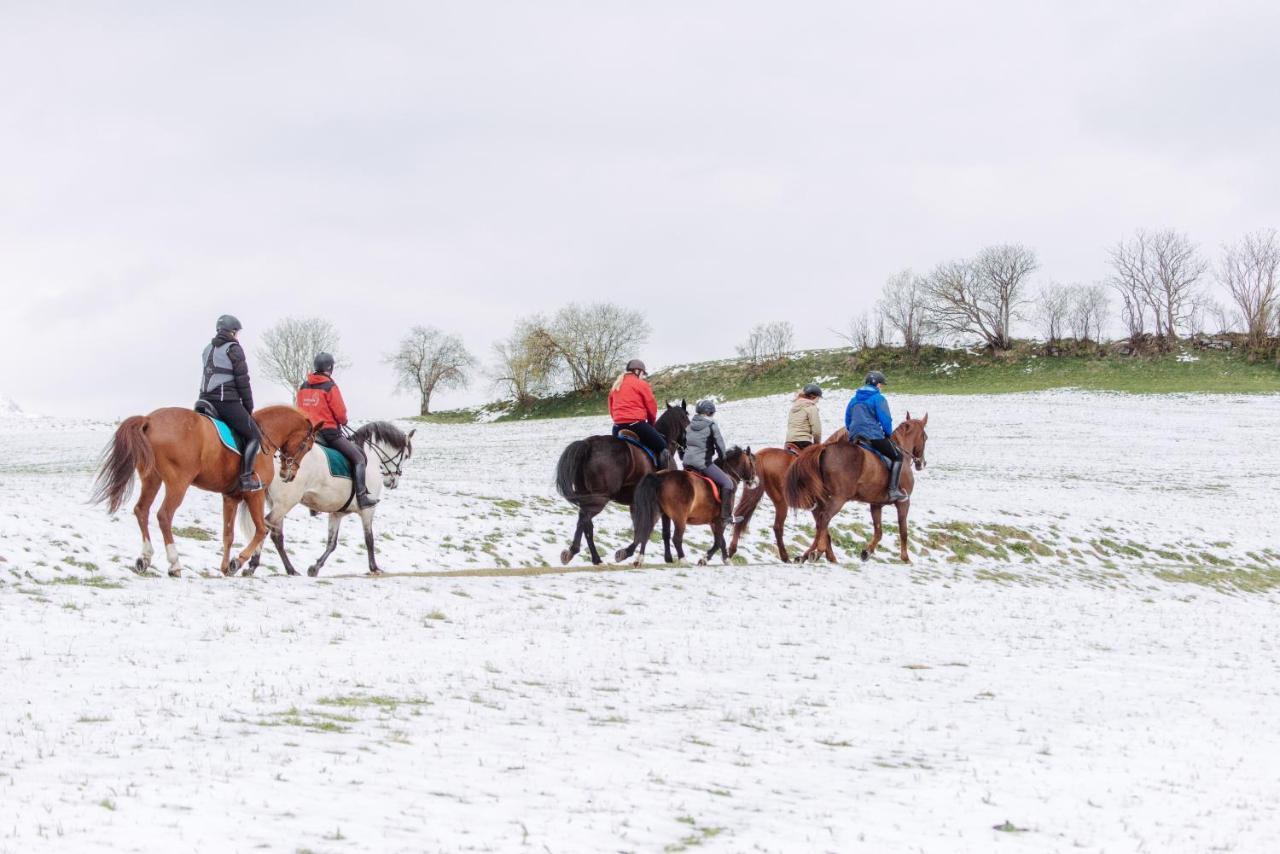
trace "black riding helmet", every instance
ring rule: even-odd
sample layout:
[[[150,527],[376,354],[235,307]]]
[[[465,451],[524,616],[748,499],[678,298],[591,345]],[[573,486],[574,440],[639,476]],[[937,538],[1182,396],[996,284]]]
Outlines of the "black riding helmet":
[[[707,416],[713,416],[716,412],[716,406],[715,401],[708,399],[697,402],[695,413]]]
[[[333,370],[335,366],[335,356],[323,351],[315,355],[313,362],[314,372],[319,373],[330,374]]]
[[[226,314],[219,317],[216,322],[216,332],[236,332],[241,331],[242,327],[241,322],[233,315]]]
[[[816,383],[810,383],[803,387],[802,393],[808,396],[815,397],[823,397],[823,392],[820,386]]]
[[[631,359],[627,364],[625,370],[628,373],[636,371],[647,374],[647,369],[644,362],[639,359]]]
[[[865,384],[870,385],[887,384],[887,380],[885,376],[882,372],[875,370],[868,372],[865,382]]]

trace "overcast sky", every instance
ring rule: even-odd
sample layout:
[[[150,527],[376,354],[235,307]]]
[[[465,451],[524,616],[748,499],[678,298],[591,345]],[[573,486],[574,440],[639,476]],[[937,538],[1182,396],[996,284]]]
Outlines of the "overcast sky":
[[[414,399],[392,397],[393,378],[380,359],[411,324],[431,324],[459,334],[482,360],[519,315],[605,298],[647,310],[655,333],[642,355],[652,366],[727,355],[756,321],[791,319],[801,346],[835,346],[832,329],[869,305],[887,275],[908,265],[921,271],[994,242],[1022,241],[1040,252],[1042,280],[1093,281],[1105,275],[1105,247],[1138,226],[1183,228],[1210,253],[1248,229],[1280,225],[1279,4],[1178,2],[690,3],[322,3],[76,3],[0,1],[0,282],[4,295],[0,390],[33,411],[113,417],[191,401],[198,385],[201,351],[220,312],[241,317],[252,370],[257,334],[285,315],[320,315],[336,322],[353,367],[338,377],[357,419],[414,412]],[[257,376],[263,402],[285,397]],[[482,378],[469,397],[492,397]]]

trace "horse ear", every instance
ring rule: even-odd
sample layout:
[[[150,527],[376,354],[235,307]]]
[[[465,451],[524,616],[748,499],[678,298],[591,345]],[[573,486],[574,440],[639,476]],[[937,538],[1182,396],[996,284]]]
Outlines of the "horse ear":
[[[905,420],[911,420],[911,416],[908,410],[905,414]]]
[[[416,431],[416,428],[414,428],[407,434],[407,438],[411,438],[415,435]]]
[[[687,404],[686,399],[681,399],[680,404],[681,409],[686,411],[687,413]]]
[[[926,412],[922,419],[922,426],[927,426],[928,417],[928,413]]]

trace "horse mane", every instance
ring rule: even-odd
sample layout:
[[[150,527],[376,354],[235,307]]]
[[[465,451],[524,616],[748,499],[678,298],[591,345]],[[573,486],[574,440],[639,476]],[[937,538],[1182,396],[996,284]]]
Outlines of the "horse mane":
[[[740,446],[734,445],[728,449],[725,455],[725,463],[730,464],[736,462],[745,452]]]
[[[354,434],[353,438],[357,446],[373,442],[377,442],[388,446],[398,453],[410,448],[410,441],[407,435],[392,423],[384,421],[374,421],[361,426]]]

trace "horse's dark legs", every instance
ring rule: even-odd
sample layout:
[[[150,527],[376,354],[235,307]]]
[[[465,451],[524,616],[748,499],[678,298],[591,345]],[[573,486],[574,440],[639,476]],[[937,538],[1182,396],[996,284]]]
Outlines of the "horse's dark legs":
[[[373,529],[373,507],[361,511],[361,516],[370,574],[381,574],[382,570],[377,566],[376,562]]]
[[[597,548],[594,542],[594,527],[593,518],[587,518],[584,532],[590,556],[593,564],[598,565],[602,564],[603,560],[599,555]]]
[[[328,535],[325,549],[319,558],[308,570],[308,575],[313,577],[318,575],[319,571],[328,558],[336,548],[338,541],[338,532],[342,516],[337,513],[329,513]]]
[[[662,515],[662,525],[664,549],[664,561],[669,564],[673,562],[673,558],[671,546],[671,518],[664,513]]]
[[[775,516],[773,528],[775,535],[775,539],[780,558],[782,562],[786,563],[790,562],[790,558],[786,549],[784,537],[784,526],[787,513],[787,509],[784,503],[779,502],[775,504]]]
[[[873,534],[871,542],[863,550],[861,554],[862,561],[868,560],[870,556],[874,553],[882,537],[882,517],[883,505],[879,504],[872,504],[870,507],[870,513],[873,524]]]
[[[907,548],[908,536],[907,525],[907,521],[909,510],[910,498],[896,503],[898,522],[900,546],[900,558],[903,563],[911,563]]]
[[[683,539],[687,525],[683,519],[671,519],[674,526],[674,535],[673,539],[677,557],[680,561],[685,559],[685,554],[683,548]]]
[[[154,551],[149,534],[149,522],[150,508],[161,486],[161,480],[158,474],[152,473],[148,478],[142,478],[140,495],[134,509],[134,514],[141,532],[143,543],[141,555],[135,562],[134,569],[139,574],[144,574],[150,566]]]
[[[712,522],[711,527],[713,535],[713,544],[702,563],[708,563],[718,550],[721,553],[723,562],[727,564],[729,561],[724,536],[724,524],[722,520],[717,519]]]
[[[578,520],[573,539],[569,548],[562,551],[561,556],[561,563],[567,565],[579,553],[582,540],[585,533],[594,563],[599,564],[601,562],[593,544],[592,518],[602,510],[604,505],[590,504],[584,504],[579,506]]]
[[[169,576],[176,577],[181,574],[182,568],[172,532],[172,522],[177,509],[181,504],[190,485],[190,481],[185,483],[165,483],[165,496],[157,513],[157,519],[166,549],[166,556],[169,561]]]
[[[283,529],[285,519],[281,518],[275,525],[270,528],[272,541],[283,563],[287,574],[291,576],[298,575],[298,572],[292,564],[287,553],[285,545],[285,537]]]
[[[736,554],[739,541],[742,534],[746,529],[760,501],[765,488],[761,485],[753,489],[744,488],[742,497],[734,514],[742,520],[734,524],[731,538],[726,555],[730,557]]]

